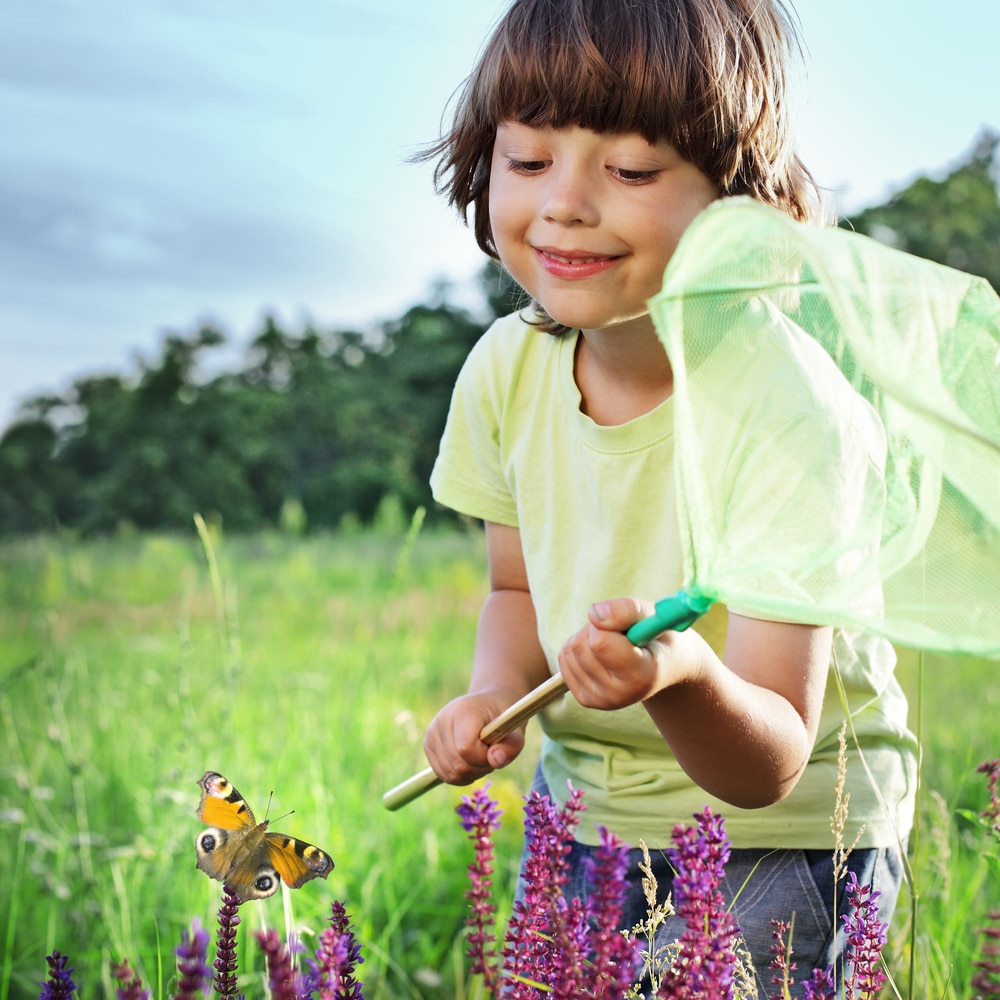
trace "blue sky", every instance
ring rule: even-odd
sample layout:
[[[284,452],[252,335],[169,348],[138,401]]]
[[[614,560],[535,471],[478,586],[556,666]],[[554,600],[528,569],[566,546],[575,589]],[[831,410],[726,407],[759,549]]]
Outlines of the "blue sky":
[[[0,427],[9,422],[19,400],[41,392],[63,392],[77,375],[133,371],[136,356],[153,359],[165,332],[191,333],[203,319],[219,323],[240,349],[269,311],[295,331],[308,319],[322,327],[358,325],[392,317],[424,298],[436,278],[465,283],[482,262],[471,236],[431,190],[430,167],[409,165],[406,158],[438,134],[443,107],[467,74],[485,34],[505,5],[497,0],[281,0],[3,0],[0,10],[0,375]],[[801,155],[844,212],[877,202],[919,173],[938,174],[966,154],[984,125],[1000,130],[1000,88],[996,72],[1000,6],[995,0],[956,0],[946,5],[915,4],[906,0],[801,0],[796,5],[807,50],[798,95],[797,122]]]

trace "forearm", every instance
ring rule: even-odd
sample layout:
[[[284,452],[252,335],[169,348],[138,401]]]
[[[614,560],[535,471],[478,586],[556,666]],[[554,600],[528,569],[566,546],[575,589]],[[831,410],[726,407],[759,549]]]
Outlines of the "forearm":
[[[806,765],[814,743],[829,664],[832,630],[822,627],[762,621],[729,613],[725,655],[721,659],[695,630],[666,632],[643,649],[633,646],[623,634],[633,622],[651,613],[647,603],[626,598],[597,603],[589,610],[590,624],[568,640],[559,653],[559,666],[571,692],[584,707],[607,711],[642,702],[685,772],[710,794],[742,808],[762,807],[788,795]]]
[[[512,703],[549,678],[550,672],[538,638],[534,608],[529,591],[517,589],[500,589],[491,591],[484,604],[478,624],[469,689],[469,693],[502,692]]]
[[[793,789],[812,751],[813,735],[795,707],[782,695],[748,681],[733,672],[706,646],[700,659],[697,672],[691,679],[677,683],[646,700],[643,704],[684,771],[709,794],[741,808],[758,808],[780,800]]]

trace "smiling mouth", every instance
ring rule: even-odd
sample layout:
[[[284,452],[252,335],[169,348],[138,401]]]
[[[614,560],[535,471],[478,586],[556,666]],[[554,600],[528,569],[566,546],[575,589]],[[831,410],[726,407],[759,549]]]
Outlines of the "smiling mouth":
[[[546,258],[565,265],[580,265],[606,262],[616,259],[617,255],[610,255],[590,254],[580,251],[563,251],[547,248],[536,248],[537,252]]]
[[[554,248],[536,247],[535,252],[540,266],[550,275],[559,280],[576,280],[596,277],[616,267],[619,262],[624,259],[625,255],[602,255],[585,251],[561,250]]]

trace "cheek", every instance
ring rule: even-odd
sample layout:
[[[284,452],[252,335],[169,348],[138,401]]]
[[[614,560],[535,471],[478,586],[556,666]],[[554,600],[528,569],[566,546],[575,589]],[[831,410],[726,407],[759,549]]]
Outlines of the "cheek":
[[[488,195],[488,209],[491,229],[495,239],[500,238],[500,234],[506,230],[511,212],[509,192],[503,178],[492,175]]]
[[[509,187],[501,180],[497,182],[491,182],[488,203],[490,226],[494,245],[504,265],[516,275],[517,262],[523,242],[524,229],[516,200],[512,198]]]

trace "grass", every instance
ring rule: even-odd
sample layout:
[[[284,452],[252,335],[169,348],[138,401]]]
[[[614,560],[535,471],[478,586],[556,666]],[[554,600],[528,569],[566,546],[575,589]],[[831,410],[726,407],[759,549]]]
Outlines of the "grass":
[[[395,814],[381,808],[382,792],[424,766],[421,734],[438,707],[464,689],[478,608],[485,593],[483,539],[475,532],[422,532],[415,542],[402,529],[304,538],[273,535],[223,539],[208,525],[205,539],[128,535],[99,542],[37,537],[0,546],[0,812],[0,998],[37,996],[48,952],[68,952],[82,996],[111,995],[110,962],[127,956],[156,996],[167,996],[180,931],[196,914],[211,927],[221,888],[195,870],[197,780],[206,769],[219,770],[234,782],[259,815],[283,816],[277,828],[320,845],[336,859],[333,875],[290,894],[295,925],[318,932],[335,897],[344,901],[364,950],[367,997],[465,997],[474,989],[461,970],[468,847],[452,811],[462,792],[440,787]],[[916,856],[919,903],[914,997],[962,996],[988,902],[1000,902],[1000,891],[982,856],[982,836],[959,812],[982,809],[986,795],[974,767],[1000,751],[996,664],[925,657],[922,668],[924,755],[923,821]],[[497,841],[499,897],[510,895],[520,844],[520,799],[533,763],[530,752],[492,785],[507,813]],[[902,900],[889,948],[894,975],[907,996],[909,959],[908,907]],[[242,909],[251,927],[284,923],[280,896]],[[919,658],[907,657],[899,669],[906,688],[917,691]],[[262,959],[247,947],[240,968],[259,971]]]

